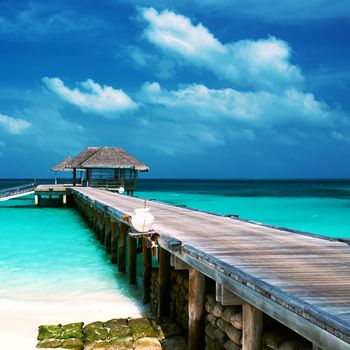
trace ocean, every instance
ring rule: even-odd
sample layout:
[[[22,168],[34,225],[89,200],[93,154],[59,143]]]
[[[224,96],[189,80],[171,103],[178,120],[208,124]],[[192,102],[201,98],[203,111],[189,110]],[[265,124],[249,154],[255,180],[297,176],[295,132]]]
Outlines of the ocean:
[[[173,204],[215,213],[223,215],[238,215],[239,218],[291,229],[338,238],[350,238],[350,180],[345,180],[140,180],[138,188],[137,196],[148,199],[154,199]]]
[[[350,180],[194,180],[139,179],[136,196],[147,199],[154,199],[172,204],[215,213],[223,215],[238,215],[239,218],[316,234],[339,238],[350,238]],[[27,183],[32,180],[0,180],[0,188],[14,186],[20,183]],[[38,180],[43,183],[54,180]]]
[[[90,322],[114,317],[117,309],[119,317],[138,316],[142,312],[138,290],[129,286],[125,276],[118,273],[116,266],[110,263],[110,258],[94,237],[93,233],[76,210],[68,208],[34,207],[34,195],[0,202],[0,312],[6,322],[0,328],[0,338],[12,345],[8,349],[30,348],[26,345],[31,343],[34,350],[36,330],[39,324],[48,323]],[[301,181],[251,180],[148,180],[140,179],[136,196],[148,199],[152,199],[190,208],[207,211],[223,215],[236,215],[240,218],[332,237],[350,238],[350,181],[318,180]],[[32,180],[0,180],[0,189],[28,183]],[[17,337],[19,326],[22,330],[21,337]],[[43,184],[49,180],[41,180]]]

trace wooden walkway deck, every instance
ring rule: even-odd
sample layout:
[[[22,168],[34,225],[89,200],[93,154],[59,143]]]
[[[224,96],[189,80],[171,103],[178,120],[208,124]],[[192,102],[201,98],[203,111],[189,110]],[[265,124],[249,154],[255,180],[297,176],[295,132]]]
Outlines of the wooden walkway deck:
[[[350,349],[350,248],[347,244],[334,240],[299,234],[233,219],[150,201],[146,203],[155,217],[154,230],[160,234],[159,244],[185,262],[208,276],[246,301],[325,349]],[[133,209],[143,206],[143,200],[89,188],[73,188],[72,193],[99,207],[104,208],[110,214],[119,219],[126,214],[133,215]]]

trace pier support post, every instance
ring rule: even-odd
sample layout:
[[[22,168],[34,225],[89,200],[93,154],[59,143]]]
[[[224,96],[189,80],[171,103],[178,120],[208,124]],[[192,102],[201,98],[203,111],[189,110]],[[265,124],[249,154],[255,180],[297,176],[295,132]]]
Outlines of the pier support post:
[[[115,221],[112,220],[111,223],[111,262],[115,264],[116,262],[117,264],[118,250],[118,241],[119,227],[119,223]]]
[[[67,195],[65,194],[62,195],[62,200],[63,206],[66,206],[67,204]],[[51,195],[50,196],[51,198]]]
[[[118,271],[121,272],[125,273],[126,269],[126,235],[128,227],[128,226],[122,223],[121,223],[120,227],[120,231],[118,243]]]
[[[189,320],[189,327],[188,340],[189,350],[204,349],[204,338],[205,304],[205,277],[202,273],[195,269],[190,268],[189,271],[189,300],[188,304]]]
[[[145,238],[143,238],[142,242],[143,264],[143,288],[142,290],[143,294],[142,298],[143,302],[143,304],[146,304],[150,302],[151,281],[152,265],[152,258],[151,249],[147,247],[147,243]]]
[[[263,317],[263,313],[252,305],[245,303],[247,304],[243,304],[243,325],[242,348],[245,350],[260,350],[262,346],[262,337]]]
[[[104,242],[106,253],[110,254],[111,252],[111,219],[109,215],[106,215],[105,218],[104,225],[105,237]]]
[[[161,318],[165,316],[168,316],[169,312],[170,288],[170,253],[166,250],[160,247],[159,248],[159,292],[158,313],[158,317]]]
[[[38,206],[40,205],[40,202],[41,196],[36,194],[35,197],[35,205]]]
[[[105,228],[105,222],[104,213],[99,213],[99,240],[101,245],[104,245],[105,241],[105,237],[106,233]]]
[[[128,240],[129,256],[129,283],[132,284],[136,284],[136,268],[137,250],[136,243],[137,243],[136,239],[129,236]]]

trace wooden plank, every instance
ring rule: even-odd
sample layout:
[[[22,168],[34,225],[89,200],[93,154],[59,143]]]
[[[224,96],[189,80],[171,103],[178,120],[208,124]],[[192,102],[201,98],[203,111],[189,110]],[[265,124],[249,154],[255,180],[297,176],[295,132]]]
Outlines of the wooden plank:
[[[135,285],[136,283],[136,261],[137,257],[136,246],[137,240],[130,236],[128,236],[128,254],[129,262],[128,267],[129,267],[128,271],[129,283]]]
[[[118,242],[118,271],[121,272],[125,273],[126,271],[126,236],[128,228],[128,226],[124,224],[120,224],[120,232]]]
[[[118,255],[118,245],[119,227],[119,222],[115,221],[112,221],[111,224],[111,262],[115,264],[117,263]]]
[[[205,277],[202,273],[195,269],[191,268],[189,271],[189,298],[188,305],[189,319],[189,323],[188,340],[189,350],[205,349],[204,338],[205,340],[204,333],[205,309],[204,307],[205,299]]]
[[[246,303],[243,306],[243,313],[242,311],[243,319],[243,324],[242,328],[243,332],[242,337],[242,348],[246,350],[261,350],[262,344],[263,315],[263,313],[252,305]]]
[[[143,304],[146,304],[150,302],[151,281],[152,265],[152,259],[151,250],[148,246],[148,244],[145,237],[142,240],[143,265],[143,287],[142,291],[143,293],[142,298]]]
[[[162,248],[159,248],[159,289],[158,312],[158,316],[160,319],[164,317],[168,316],[169,312],[170,296],[170,253],[166,250]]]

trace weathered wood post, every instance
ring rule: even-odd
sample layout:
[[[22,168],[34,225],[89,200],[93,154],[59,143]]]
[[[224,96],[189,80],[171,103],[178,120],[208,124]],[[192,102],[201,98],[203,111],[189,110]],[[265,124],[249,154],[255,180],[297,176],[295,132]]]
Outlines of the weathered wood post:
[[[40,204],[41,195],[35,194],[35,205],[37,206],[41,205]]]
[[[106,253],[110,254],[111,252],[111,219],[109,215],[107,213],[105,216],[105,238],[104,242]]]
[[[118,244],[119,226],[119,222],[116,221],[112,219],[111,224],[111,262],[115,264],[116,262],[117,264],[118,250]]]
[[[105,228],[105,222],[104,213],[100,212],[102,213],[99,213],[99,240],[102,245],[105,243],[105,233],[106,235]]]
[[[189,299],[188,303],[189,321],[189,329],[188,340],[189,350],[204,349],[204,332],[205,310],[204,303],[205,305],[205,277],[202,273],[195,269],[191,268],[189,271]]]
[[[151,281],[152,265],[152,257],[151,250],[147,245],[147,243],[146,238],[143,238],[142,241],[143,264],[143,288],[142,290],[143,294],[142,296],[143,304],[146,304],[150,302]]]
[[[137,251],[136,246],[137,242],[136,239],[130,236],[129,236],[128,240],[129,256],[129,266],[128,264],[129,270],[129,283],[132,284],[136,284],[136,267]]]
[[[260,350],[262,346],[262,337],[263,317],[263,313],[250,304],[245,303],[243,306],[243,325],[242,348],[245,350]]]
[[[168,316],[169,312],[170,294],[170,269],[171,267],[170,262],[170,258],[171,254],[166,250],[160,247],[159,248],[159,290],[158,313],[158,317],[161,318],[165,316]]]
[[[126,236],[128,228],[127,224],[121,223],[120,228],[120,232],[118,242],[118,271],[121,272],[125,273],[126,269]]]

